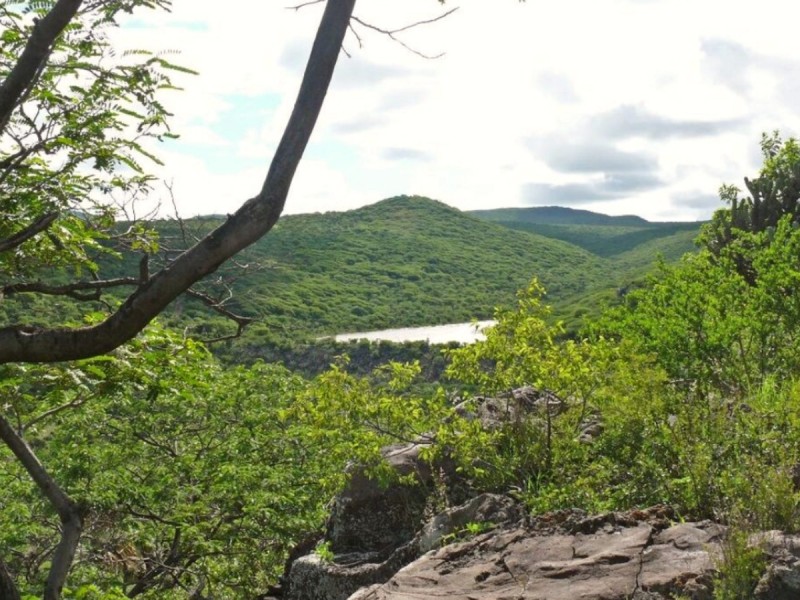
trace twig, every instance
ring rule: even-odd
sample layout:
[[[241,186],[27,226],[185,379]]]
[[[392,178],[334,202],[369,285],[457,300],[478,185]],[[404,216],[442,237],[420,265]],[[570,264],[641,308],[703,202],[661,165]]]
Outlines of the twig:
[[[285,9],[298,11],[303,8],[311,5],[320,4],[326,0],[310,0],[296,5],[291,6],[287,6]]]
[[[56,219],[60,214],[57,212],[52,212],[44,215],[39,218],[23,230],[4,240],[0,240],[0,252],[4,252],[15,248],[39,233],[47,229]]]
[[[398,34],[420,26],[437,22],[449,16],[458,10],[460,7],[455,7],[435,17],[430,19],[418,21],[402,27],[394,29],[387,29],[379,27],[365,21],[358,17],[353,16],[351,21],[388,37],[393,41],[409,51],[425,59],[433,60],[442,57],[444,53],[436,55],[428,55],[412,47],[396,36]],[[355,34],[361,48],[361,39],[355,31],[351,24],[350,29]]]
[[[255,318],[238,315],[225,308],[224,304],[231,296],[229,291],[229,297],[225,300],[218,300],[204,293],[190,287],[185,293],[189,296],[197,299],[216,312],[235,322],[237,326],[237,331],[233,334],[222,336],[215,338],[201,340],[203,343],[210,344],[237,338],[241,336],[247,326],[257,320]]]

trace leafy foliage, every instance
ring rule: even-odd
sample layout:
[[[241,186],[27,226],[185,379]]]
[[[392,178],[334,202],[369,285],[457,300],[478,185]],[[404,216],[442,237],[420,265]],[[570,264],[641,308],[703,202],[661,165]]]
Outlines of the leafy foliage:
[[[4,366],[2,389],[9,411],[45,463],[52,465],[53,475],[84,508],[87,515],[79,561],[70,580],[75,589],[94,583],[104,589],[121,589],[130,597],[185,597],[194,588],[221,598],[237,598],[266,591],[279,575],[289,547],[322,525],[327,501],[346,479],[345,465],[355,459],[377,467],[379,447],[396,439],[416,436],[431,428],[445,409],[441,399],[412,399],[399,403],[388,391],[399,392],[417,371],[394,366],[381,369],[373,386],[336,368],[309,383],[279,367],[257,364],[247,368],[223,368],[202,346],[158,329],[113,355],[62,367]],[[1,452],[0,503],[5,507],[2,546],[12,549],[11,567],[35,590],[44,575],[55,517],[7,451]]]
[[[85,10],[85,18],[73,21],[57,39],[50,54],[50,67],[42,70],[5,127],[0,142],[0,239],[8,239],[50,215],[55,219],[43,235],[37,235],[9,252],[0,253],[0,270],[6,279],[23,280],[52,267],[69,268],[75,275],[86,276],[98,270],[97,256],[110,250],[107,241],[116,211],[147,192],[152,181],[145,168],[146,162],[159,162],[148,149],[148,140],[172,136],[167,125],[168,111],[156,95],[173,87],[168,73],[184,69],[160,56],[144,51],[115,56],[108,34],[115,26],[118,12],[130,12],[134,6],[169,7],[167,0],[149,2],[108,2],[98,11]],[[31,34],[36,20],[48,13],[52,3],[11,3],[5,3],[0,12],[0,80],[6,79]],[[123,247],[137,244],[137,235],[129,235]]]
[[[764,162],[758,177],[752,180],[744,178],[750,197],[740,197],[741,190],[733,185],[723,185],[720,189],[720,196],[729,206],[715,213],[711,223],[706,226],[700,239],[701,243],[713,253],[718,254],[727,246],[735,242],[742,233],[757,233],[774,229],[782,218],[789,218],[794,225],[800,223],[800,147],[795,139],[782,140],[778,132],[762,136],[761,147]],[[741,273],[746,276],[747,262],[743,261],[738,264]]]

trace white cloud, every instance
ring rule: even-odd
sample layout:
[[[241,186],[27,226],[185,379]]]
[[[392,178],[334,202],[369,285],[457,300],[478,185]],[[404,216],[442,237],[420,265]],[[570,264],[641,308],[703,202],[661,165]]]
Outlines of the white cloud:
[[[363,47],[350,35],[341,61],[306,158],[298,172],[286,211],[342,210],[403,193],[425,194],[465,209],[523,205],[531,183],[541,187],[606,183],[619,195],[581,206],[613,213],[636,213],[649,218],[694,219],[710,216],[709,199],[722,182],[736,182],[757,168],[756,147],[762,130],[782,129],[788,134],[800,132],[796,77],[790,81],[781,74],[800,75],[800,38],[794,31],[800,8],[781,0],[764,0],[760,3],[678,0],[609,0],[519,3],[513,0],[473,0],[445,20],[405,32],[403,39],[425,53],[448,52],[436,61],[423,60],[375,32],[357,26]],[[167,149],[165,175],[174,181],[178,202],[189,214],[229,212],[259,188],[291,108],[322,6],[287,11],[282,2],[235,0],[220,11],[218,3],[175,0],[173,14],[143,13],[119,33],[121,47],[181,50],[174,60],[200,71],[199,77],[179,77],[187,91],[167,98],[184,141]],[[355,14],[371,23],[392,29],[440,14],[442,7],[433,0],[360,0]],[[648,163],[647,179],[621,181],[609,164],[631,154]],[[596,171],[564,168],[563,148],[575,148],[574,161],[596,159]],[[634,133],[622,131],[627,118]]]

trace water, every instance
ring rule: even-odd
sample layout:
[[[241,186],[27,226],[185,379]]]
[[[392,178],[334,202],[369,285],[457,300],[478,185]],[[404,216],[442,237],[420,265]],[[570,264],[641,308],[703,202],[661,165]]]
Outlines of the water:
[[[334,336],[336,341],[347,341],[360,340],[401,342],[418,341],[427,341],[432,344],[443,344],[454,342],[469,344],[486,338],[482,330],[495,324],[494,320],[485,320],[476,322],[460,323],[432,326],[400,328],[366,332],[345,333]]]

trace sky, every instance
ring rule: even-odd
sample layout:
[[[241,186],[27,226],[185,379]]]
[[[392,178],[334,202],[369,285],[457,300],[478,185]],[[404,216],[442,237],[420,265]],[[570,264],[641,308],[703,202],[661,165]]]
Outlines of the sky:
[[[385,36],[355,24],[360,40],[349,33],[321,116],[290,192],[285,213],[344,211],[402,194],[427,196],[463,210],[529,206],[566,206],[616,215],[635,214],[658,221],[705,220],[722,205],[716,192],[722,183],[742,184],[743,176],[756,176],[761,160],[759,143],[762,132],[780,130],[784,137],[800,135],[800,3],[783,0],[526,0],[447,0],[358,0],[354,14],[369,24],[391,30],[459,8],[446,18],[397,35],[415,51],[441,58],[424,59]],[[126,19],[113,38],[120,48],[148,48],[199,72],[176,78],[184,91],[164,95],[179,140],[161,143],[154,149],[166,165],[153,170],[170,185],[181,217],[231,213],[260,189],[293,103],[323,6],[318,4],[292,10],[292,0],[229,0],[224,3],[198,0],[174,0],[172,13],[142,11]],[[166,187],[158,185],[153,196],[171,213]]]

